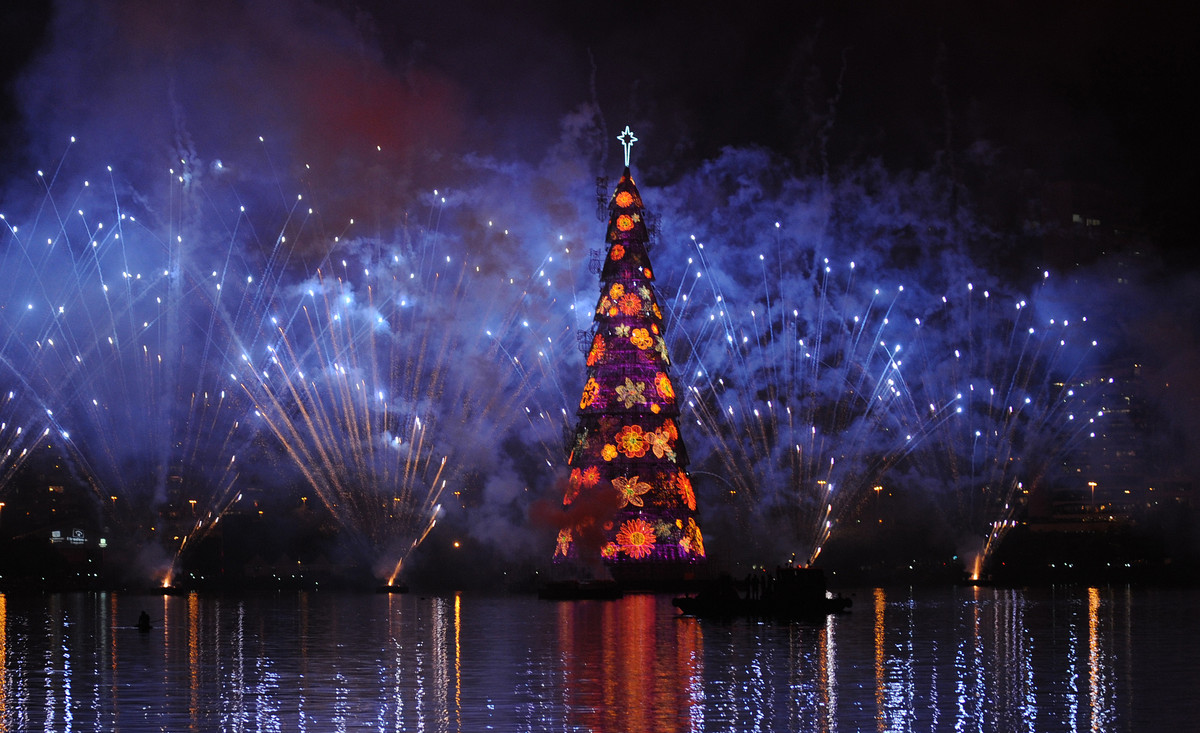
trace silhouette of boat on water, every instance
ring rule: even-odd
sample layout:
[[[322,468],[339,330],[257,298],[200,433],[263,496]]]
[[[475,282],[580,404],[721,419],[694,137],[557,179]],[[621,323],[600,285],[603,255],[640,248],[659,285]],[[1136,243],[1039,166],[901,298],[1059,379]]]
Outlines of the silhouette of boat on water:
[[[674,598],[672,602],[684,615],[714,618],[750,617],[763,618],[820,620],[831,614],[847,612],[852,604],[852,599],[828,593],[823,571],[815,568],[786,567],[777,569],[774,575],[752,579],[743,595],[729,576],[723,576],[695,595]]]

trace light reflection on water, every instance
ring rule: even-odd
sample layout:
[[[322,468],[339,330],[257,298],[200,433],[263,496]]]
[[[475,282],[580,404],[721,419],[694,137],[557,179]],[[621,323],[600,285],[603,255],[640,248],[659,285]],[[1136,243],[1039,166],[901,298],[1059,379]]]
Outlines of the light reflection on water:
[[[1194,612],[1200,591],[1073,587],[1031,591],[973,588],[861,591],[852,613],[817,624],[701,621],[678,617],[667,596],[634,595],[615,602],[546,602],[526,597],[305,594],[164,597],[121,594],[0,595],[0,733],[34,730],[417,731],[536,730],[589,731],[1117,731],[1195,729],[1200,716],[1199,689],[1200,622]],[[143,608],[155,621],[150,634],[133,627]]]

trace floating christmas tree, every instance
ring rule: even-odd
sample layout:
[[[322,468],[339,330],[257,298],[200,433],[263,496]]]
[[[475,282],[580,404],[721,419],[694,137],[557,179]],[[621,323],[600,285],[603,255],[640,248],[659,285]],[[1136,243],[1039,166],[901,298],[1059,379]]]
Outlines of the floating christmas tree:
[[[600,274],[600,289],[586,361],[587,371],[573,440],[569,446],[570,481],[564,499],[569,525],[559,532],[555,561],[603,561],[615,579],[643,582],[685,579],[706,554],[696,518],[696,499],[686,468],[688,460],[679,429],[679,408],[664,336],[663,314],[656,299],[642,200],[630,174],[629,155],[635,138],[627,126],[618,138],[625,147],[625,169],[609,203],[606,256]]]

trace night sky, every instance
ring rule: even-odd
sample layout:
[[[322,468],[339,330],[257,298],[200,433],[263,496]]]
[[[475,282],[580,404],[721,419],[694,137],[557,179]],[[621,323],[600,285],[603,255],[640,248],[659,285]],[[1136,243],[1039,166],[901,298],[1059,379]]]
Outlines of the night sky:
[[[689,234],[712,244],[715,271],[729,302],[752,303],[763,280],[750,265],[768,231],[784,271],[810,257],[856,259],[880,283],[900,280],[929,301],[972,280],[1012,293],[1027,292],[1052,270],[1056,279],[1038,307],[1089,314],[1105,330],[1102,360],[1136,359],[1147,364],[1148,399],[1165,425],[1184,435],[1197,436],[1198,332],[1193,216],[1199,163],[1192,99],[1198,84],[1194,13],[1173,2],[1149,9],[1114,3],[645,3],[641,4],[348,2],[81,0],[6,4],[0,12],[0,203],[6,214],[38,207],[34,171],[66,162],[71,175],[91,176],[111,164],[119,195],[145,202],[179,160],[251,209],[281,209],[302,189],[332,233],[350,218],[383,220],[382,211],[427,214],[430,190],[449,191],[443,232],[479,261],[523,263],[534,272],[554,235],[564,231],[602,247],[603,226],[593,219],[595,177],[620,174],[619,132],[628,124],[638,137],[632,169],[649,207],[662,214],[655,260],[666,274],[682,269]],[[490,487],[487,496],[510,510],[531,474],[516,468],[507,487]],[[510,240],[474,238],[492,216],[521,235]],[[588,284],[551,300],[590,307],[595,295]],[[577,394],[582,371],[571,354],[561,392]],[[1082,232],[1072,216],[1103,222]],[[308,242],[306,256],[321,255],[322,242]]]
[[[726,146],[763,146],[803,173],[821,173],[877,157],[891,170],[923,170],[941,162],[1000,211],[1015,204],[1009,181],[1072,184],[1080,207],[1154,235],[1157,245],[1175,250],[1187,244],[1188,208],[1196,193],[1197,146],[1188,109],[1197,69],[1192,13],[1165,6],[1134,11],[1119,2],[966,6],[950,3],[758,3],[733,10],[725,3],[651,4],[634,7],[545,3],[455,3],[452,9],[429,3],[345,2],[81,3],[13,3],[3,11],[5,169],[53,156],[67,134],[103,136],[115,144],[138,129],[137,157],[182,121],[200,148],[221,146],[225,157],[261,133],[284,139],[298,157],[335,166],[374,144],[398,152],[415,178],[427,177],[412,148],[430,146],[441,159],[470,153],[536,163],[556,142],[565,119],[590,103],[604,127],[596,169],[616,167],[615,131],[630,123],[644,140],[638,167],[655,184],[673,181]]]

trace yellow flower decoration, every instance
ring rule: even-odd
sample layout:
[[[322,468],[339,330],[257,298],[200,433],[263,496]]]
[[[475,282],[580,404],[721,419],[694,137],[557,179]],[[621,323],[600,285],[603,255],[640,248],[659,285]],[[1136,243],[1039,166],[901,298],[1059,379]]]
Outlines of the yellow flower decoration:
[[[626,377],[625,384],[616,386],[615,391],[618,400],[623,402],[626,409],[631,408],[635,404],[644,404],[647,402],[644,392],[646,384],[640,382],[635,384],[630,378]]]
[[[649,288],[643,285],[639,287],[638,292],[641,297],[646,300],[651,300],[651,292]]]
[[[629,232],[634,226],[634,219],[628,215],[619,215],[616,220],[616,225],[617,229],[623,232]]]
[[[616,193],[615,202],[618,207],[627,208],[633,204],[633,196],[627,191],[623,191]]]
[[[614,334],[618,337],[622,337],[629,338],[631,331],[631,327],[627,325],[617,325],[614,330]]]
[[[610,297],[614,300],[619,300],[625,293],[625,289],[623,283],[614,283],[611,287],[609,293]]]
[[[652,311],[656,318],[662,319],[663,317],[661,310],[656,302],[652,302],[651,307]]]
[[[655,351],[659,354],[665,363],[669,365],[671,363],[669,358],[666,344],[661,336],[655,336],[654,343]]]
[[[630,339],[631,343],[639,349],[644,350],[648,349],[656,343],[651,337],[648,330],[644,328],[633,329]]]
[[[602,448],[601,455],[605,461],[612,461],[617,455],[617,449],[615,445],[611,444],[607,444]]]
[[[585,409],[592,404],[599,390],[599,385],[594,378],[589,378],[584,388],[580,403],[580,409]]]
[[[618,508],[622,508],[628,505],[643,507],[644,503],[642,496],[652,489],[651,483],[641,482],[638,476],[633,476],[628,478],[620,477],[613,478],[612,483],[622,501]]]
[[[688,518],[688,524],[684,531],[684,536],[680,542],[680,546],[686,550],[702,557],[705,556],[705,551],[702,536],[697,524],[693,518]]]

